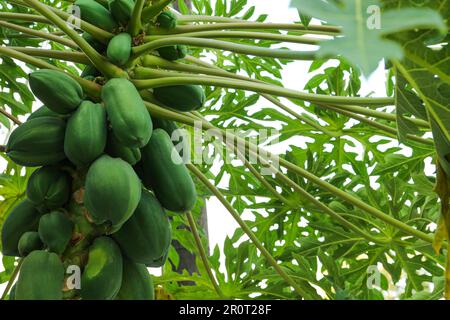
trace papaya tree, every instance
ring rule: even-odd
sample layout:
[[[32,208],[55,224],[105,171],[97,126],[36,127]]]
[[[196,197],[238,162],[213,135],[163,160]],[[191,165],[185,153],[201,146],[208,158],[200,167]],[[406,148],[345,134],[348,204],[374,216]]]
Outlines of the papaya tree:
[[[192,9],[182,0],[138,0],[12,0],[0,2],[0,89],[0,122],[6,138],[0,149],[6,165],[0,179],[3,265],[0,281],[6,283],[3,298],[22,300],[61,299],[381,299],[396,297],[404,299],[450,298],[450,256],[447,249],[450,229],[449,201],[450,187],[450,87],[448,55],[448,1],[374,0],[292,0],[289,5],[298,10],[298,21],[267,22],[268,14],[255,16],[255,8],[243,0],[192,0]],[[220,246],[210,247],[198,219],[207,200],[217,199],[239,226]],[[381,68],[385,78],[385,95],[362,94],[362,80]],[[182,261],[171,241],[176,241],[196,257],[196,273],[176,272]],[[303,88],[289,88],[283,85],[282,69],[308,80]],[[308,64],[307,74],[298,73],[296,60]],[[151,276],[147,268],[161,268],[160,275]],[[214,219],[211,207],[208,218]]]

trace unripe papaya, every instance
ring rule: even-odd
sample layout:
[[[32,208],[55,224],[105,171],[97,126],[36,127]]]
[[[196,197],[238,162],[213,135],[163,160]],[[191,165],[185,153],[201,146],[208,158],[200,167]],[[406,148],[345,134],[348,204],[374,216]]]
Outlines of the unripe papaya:
[[[63,118],[66,116],[57,113],[51,110],[47,107],[45,106],[41,106],[33,112],[30,115],[27,119],[27,121],[30,120],[43,117],[52,117]]]
[[[184,45],[175,45],[171,46],[167,46],[163,47],[157,49],[157,51],[161,57],[165,59],[170,61],[174,61],[182,59],[186,57],[187,53],[187,47]]]
[[[124,258],[123,261],[123,271],[122,282],[120,290],[116,298],[118,300],[154,300],[154,289],[153,282],[152,278],[147,269],[145,265],[141,264],[137,264],[133,262],[128,259]]]
[[[121,66],[126,64],[130,57],[131,53],[131,48],[132,40],[131,36],[127,33],[120,33],[112,38],[109,43],[107,49],[107,56],[110,61],[115,64]]]
[[[44,215],[40,218],[38,230],[39,236],[42,241],[51,252],[54,252],[59,255],[63,253],[72,236],[73,226],[73,222],[60,211],[54,211]]]
[[[158,26],[165,29],[172,29],[176,27],[177,25],[177,19],[176,15],[169,10],[163,12],[158,16],[156,21]]]
[[[15,300],[61,300],[62,298],[64,274],[64,268],[62,263],[56,254],[40,250],[35,250],[25,257],[20,271],[15,294]]]
[[[110,12],[116,21],[117,22],[123,25],[126,25],[129,21],[131,17],[134,8],[134,4],[135,4],[133,0],[110,0],[109,3]]]
[[[120,143],[115,137],[112,133],[108,135],[107,145],[106,149],[107,153],[113,157],[120,158],[125,161],[132,165],[134,165],[141,160],[141,153],[139,148],[130,148]]]
[[[80,85],[75,80],[65,73],[63,72],[47,69],[40,69],[42,70],[35,71],[29,74],[29,84],[32,91],[37,98],[45,104],[48,108],[57,113],[62,114],[66,114],[70,113],[76,109],[82,101],[83,97],[83,91]]]
[[[130,164],[118,158],[113,158],[107,155],[103,155],[92,164],[89,169],[86,178],[84,201],[85,206],[97,224],[108,223],[112,226],[112,232],[121,227],[131,216],[138,205],[141,195],[141,183]]]
[[[171,140],[167,133],[161,129],[155,129],[149,143],[141,150],[142,156],[143,184],[148,188],[151,188],[162,205],[167,209],[176,212],[184,212],[192,210],[196,202],[197,195],[194,183],[187,169],[178,153],[177,153]]]
[[[170,223],[167,214],[157,199],[148,190],[143,190],[140,202],[132,217],[124,224],[120,230],[113,234],[113,237],[122,249],[123,254],[136,263],[147,264],[151,264],[158,260],[165,255],[171,243],[171,236],[172,236]]]
[[[1,238],[2,240],[2,254],[5,256],[20,256],[18,245],[20,238],[25,232],[37,230],[39,221],[41,215],[35,208],[32,202],[30,202],[27,198],[13,208],[5,220],[2,226]]]
[[[153,261],[152,263],[146,264],[147,267],[156,268],[162,267],[165,263],[168,257],[169,253],[169,251],[170,247],[168,247],[165,252],[163,256],[162,256],[158,259]]]
[[[79,167],[87,166],[101,155],[102,155],[106,145],[107,133],[107,121],[105,108],[100,104],[96,104],[90,101],[83,101],[79,108],[68,120],[65,134],[64,147],[65,154],[69,160]]]
[[[94,48],[97,52],[102,53],[106,48],[105,44],[102,43],[98,41],[90,34],[86,32],[84,32],[82,36],[85,41],[88,42],[89,45]]]
[[[28,231],[30,232],[26,232],[20,237],[18,245],[18,250],[19,252],[22,257],[26,256],[33,251],[37,250],[41,250],[43,248],[43,244],[39,236],[38,232],[32,231]]]
[[[57,163],[65,158],[64,149],[64,137],[66,124],[64,120],[54,117],[40,117],[25,122],[15,129],[10,136],[6,148],[7,155],[16,163],[23,166],[36,166],[49,165]]]
[[[184,134],[174,121],[169,120],[160,118],[152,117],[152,120],[154,129],[162,129],[167,132],[180,156],[183,157],[184,152],[190,153],[190,148],[189,139]]]
[[[184,112],[200,109],[203,105],[206,99],[204,91],[202,87],[197,85],[176,85],[174,86],[158,87],[153,89],[154,96],[158,101],[171,108]]]
[[[118,27],[118,26],[114,19],[108,10],[100,4],[94,1],[90,0],[77,0],[74,4],[79,7],[81,15],[81,19],[90,23],[106,31],[111,32]]]
[[[52,210],[63,206],[70,198],[71,186],[71,180],[69,175],[65,172],[53,166],[44,166],[33,172],[28,181],[26,192],[28,199],[41,211]]]
[[[142,147],[147,144],[152,133],[152,123],[150,115],[145,106],[143,101],[134,85],[129,80],[122,78],[116,78],[108,81],[103,87],[101,93],[102,98],[106,106],[107,113],[112,127],[112,130],[119,142],[129,147]]]
[[[122,282],[123,266],[122,256],[119,248],[112,238],[105,237],[101,237],[94,240],[93,244],[89,247],[89,253],[88,262],[83,272],[81,279],[81,290],[80,292],[82,299],[89,300],[107,300],[114,299],[119,291]]]

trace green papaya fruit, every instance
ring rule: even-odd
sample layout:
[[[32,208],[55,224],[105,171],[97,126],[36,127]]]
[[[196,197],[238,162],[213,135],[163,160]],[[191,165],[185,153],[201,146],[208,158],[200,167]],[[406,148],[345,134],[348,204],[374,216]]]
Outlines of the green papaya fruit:
[[[192,210],[196,202],[197,195],[194,183],[187,169],[178,153],[177,153],[169,136],[163,129],[155,129],[149,143],[141,150],[142,156],[143,184],[148,188],[152,189],[164,208],[176,212],[184,212]]]
[[[109,3],[110,12],[116,21],[117,22],[123,25],[126,25],[129,21],[131,17],[134,8],[134,4],[135,4],[133,0],[110,0]]]
[[[71,180],[69,174],[54,166],[44,166],[33,172],[29,179],[26,190],[27,198],[41,211],[52,210],[63,206],[69,200],[71,191]]]
[[[49,251],[53,252],[59,255],[63,253],[72,236],[73,229],[74,225],[72,221],[61,212],[59,211],[54,211],[49,213],[42,216],[39,221],[38,233],[41,240],[45,244]]]
[[[64,150],[64,137],[66,124],[64,120],[54,117],[40,117],[25,122],[15,129],[10,136],[6,148],[7,155],[16,163],[23,166],[34,166],[51,165],[57,163],[65,158]]]
[[[30,115],[27,119],[27,121],[30,120],[43,117],[51,117],[64,118],[64,116],[55,112],[51,110],[47,107],[45,106],[41,106],[33,112]]]
[[[16,288],[17,287],[16,284],[14,284],[11,289],[9,295],[9,300],[15,300],[15,296]]]
[[[130,164],[118,158],[113,158],[107,155],[103,155],[92,164],[88,171],[86,178],[84,201],[85,206],[97,224],[108,223],[111,225],[113,231],[121,227],[131,216],[138,205],[141,194],[141,183]]]
[[[20,256],[18,245],[20,238],[25,232],[37,230],[39,221],[41,215],[35,208],[33,203],[26,198],[13,208],[5,220],[2,226],[1,236],[2,242],[2,254],[5,256]]]
[[[18,250],[20,254],[22,257],[26,256],[33,251],[37,250],[41,250],[43,248],[43,244],[39,236],[38,232],[34,231],[30,231],[26,232],[20,237],[18,245]]]
[[[158,259],[155,260],[151,263],[146,264],[147,267],[156,268],[162,267],[165,263],[168,257],[169,253],[170,245],[166,250],[163,256],[162,256]]]
[[[88,42],[89,45],[94,48],[97,52],[102,53],[106,50],[106,45],[98,41],[90,34],[86,32],[84,32],[82,36],[85,41]]]
[[[206,99],[204,91],[202,87],[197,85],[176,85],[174,86],[158,87],[153,89],[154,96],[158,101],[171,108],[184,112],[200,109],[203,105]]]
[[[152,117],[152,120],[154,129],[162,129],[167,132],[180,156],[183,157],[184,152],[190,153],[190,145],[188,137],[186,137],[174,121],[169,120],[160,118]]]
[[[163,47],[157,49],[157,51],[161,57],[165,59],[170,61],[174,61],[182,59],[186,57],[188,51],[186,46],[184,45],[175,45],[171,46],[167,46]]]
[[[165,255],[171,243],[172,232],[169,220],[167,214],[153,194],[144,189],[139,204],[131,218],[116,232],[112,235],[121,248],[124,255],[134,262],[144,264],[151,264],[158,260]]]
[[[95,239],[89,250],[88,262],[82,274],[81,281],[81,289],[80,294],[83,300],[107,300],[114,299],[119,291],[122,282],[123,266],[122,255],[118,246],[111,238],[105,237],[100,237]]]
[[[109,60],[113,63],[121,66],[127,63],[131,55],[131,50],[132,40],[131,36],[127,33],[120,33],[112,38],[109,43],[107,49],[107,56]]]
[[[58,256],[54,253],[39,250],[35,250],[25,257],[19,273],[15,295],[15,300],[61,300],[62,298],[64,275],[64,268],[62,263]]]
[[[100,28],[109,32],[113,32],[118,26],[108,9],[107,9],[100,4],[94,1],[90,0],[78,0],[73,4],[79,7],[82,20],[86,21]]]
[[[152,278],[147,269],[145,265],[141,264],[137,264],[125,258],[123,261],[123,269],[122,282],[120,290],[116,297],[117,300],[154,300],[154,287]]]
[[[79,108],[68,120],[65,134],[64,147],[65,154],[69,160],[79,167],[85,167],[102,155],[106,145],[107,133],[107,120],[105,108],[100,104],[96,104],[90,101],[83,101]]]
[[[47,69],[40,69],[42,70],[35,71],[29,74],[29,84],[32,91],[37,98],[45,104],[48,108],[57,113],[62,114],[67,114],[73,112],[79,105],[82,101],[83,97],[83,91],[80,85],[74,79],[64,72]]]
[[[81,77],[85,79],[86,79],[89,77],[94,77],[87,80],[94,80],[96,76],[97,77],[101,75],[101,73],[92,65],[86,65],[86,66],[81,74]]]
[[[120,143],[112,133],[108,135],[107,145],[106,149],[107,153],[113,157],[120,158],[125,161],[132,165],[134,165],[141,160],[141,153],[139,148],[130,148]]]
[[[112,127],[112,130],[119,142],[130,147],[142,147],[148,143],[152,133],[152,123],[150,115],[145,106],[143,101],[134,85],[129,80],[122,78],[116,78],[108,81],[103,87],[101,93],[102,100],[106,106],[107,113]]]
[[[177,25],[177,18],[175,14],[169,10],[163,12],[157,17],[156,21],[158,26],[165,29],[172,29],[176,27]]]

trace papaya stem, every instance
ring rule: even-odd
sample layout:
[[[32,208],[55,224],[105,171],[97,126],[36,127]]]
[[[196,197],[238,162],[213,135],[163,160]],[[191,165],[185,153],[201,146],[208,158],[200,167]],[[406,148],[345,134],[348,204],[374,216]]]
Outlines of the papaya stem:
[[[169,37],[161,39],[155,40],[132,48],[132,52],[135,58],[162,47],[174,45],[186,45],[204,48],[224,50],[240,54],[275,58],[279,59],[302,60],[314,60],[316,56],[316,51],[298,51],[283,49],[262,48],[255,45],[247,45],[224,41],[211,39],[205,39],[186,37]]]
[[[310,297],[308,293],[295,281],[279,266],[277,262],[267,250],[248,226],[241,218],[239,214],[233,207],[225,198],[222,194],[208,179],[198,168],[191,164],[187,164],[188,169],[212,192],[225,207],[258,249],[268,262],[275,270],[289,285],[293,287],[298,294],[302,297],[306,299]],[[301,282],[304,284],[307,284],[306,280]]]
[[[173,2],[176,0],[160,0],[160,1],[144,9],[143,10],[141,16],[142,22],[147,23],[154,19],[157,15],[158,15],[168,6]]]
[[[67,23],[58,16],[55,12],[51,10],[45,5],[41,3],[37,0],[24,0],[24,2],[30,5],[37,11],[50,20],[70,37],[81,49],[84,52],[95,67],[108,78],[120,77],[124,77],[126,74],[122,69],[109,62],[109,61],[90,46],[88,42],[81,37],[76,31],[69,27]]]
[[[186,215],[190,228],[191,232],[193,235],[195,242],[205,269],[216,292],[221,299],[225,299],[226,298],[220,288],[215,278],[210,265],[204,248],[202,244],[200,236],[197,229],[196,224],[193,217],[191,212],[187,212]]]
[[[14,269],[2,295],[0,299],[1,300],[5,300],[18,274],[21,266],[24,260],[23,258],[20,258],[17,265]]]
[[[386,106],[394,104],[394,99],[388,97],[382,98],[368,98],[354,97],[332,96],[321,94],[310,94],[269,84],[254,83],[250,81],[238,80],[215,77],[181,76],[183,77],[172,77],[150,80],[133,80],[136,87],[140,90],[166,86],[192,84],[238,89],[279,96],[287,98],[291,98],[316,103],[330,103],[336,105],[356,105],[354,104],[365,105]],[[140,68],[136,68],[136,74],[138,69]]]
[[[43,49],[24,47],[11,47],[5,46],[6,48],[10,48],[17,51],[33,56],[44,58],[50,58],[60,60],[68,61],[88,65],[92,63],[85,54],[81,52],[64,51],[58,50]]]
[[[50,40],[64,45],[73,49],[77,49],[79,47],[74,42],[68,39],[49,33],[36,30],[25,27],[15,24],[4,21],[0,21],[0,26],[2,26],[9,29],[15,30],[22,33],[38,37],[39,38]]]
[[[144,0],[136,0],[131,17],[128,29],[132,37],[133,37],[137,36],[142,28],[142,12],[146,1]]]
[[[2,108],[0,108],[0,113],[4,115],[12,121],[17,125],[19,125],[23,123],[16,117],[12,115],[7,112]]]
[[[11,21],[24,21],[31,22],[48,23],[46,24],[51,23],[48,19],[39,15],[30,14],[18,13],[4,12],[0,12],[0,19]]]

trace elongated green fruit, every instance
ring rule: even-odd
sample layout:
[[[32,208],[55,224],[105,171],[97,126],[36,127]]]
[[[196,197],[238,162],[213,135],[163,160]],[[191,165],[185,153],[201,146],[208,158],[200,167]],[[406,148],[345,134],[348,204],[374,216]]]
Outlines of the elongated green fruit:
[[[22,257],[26,256],[33,251],[37,250],[41,250],[43,248],[43,244],[39,236],[38,232],[32,231],[28,231],[30,232],[26,232],[20,237],[18,245],[18,250],[19,252]]]
[[[160,56],[165,59],[171,61],[179,60],[185,58],[187,54],[187,47],[183,45],[176,45],[172,46],[167,46],[159,48],[157,50]]]
[[[153,93],[155,98],[162,103],[171,108],[181,111],[185,112],[200,109],[203,105],[206,99],[204,91],[202,87],[197,85],[177,85],[175,86],[158,87],[153,89]]]
[[[102,43],[98,41],[90,34],[86,32],[84,32],[82,36],[85,41],[89,43],[90,46],[94,48],[97,52],[102,53],[104,52],[106,48],[105,44]]]
[[[125,65],[129,59],[131,54],[131,48],[132,40],[131,36],[127,33],[120,33],[112,38],[109,43],[107,49],[107,56],[110,61],[120,66]]]
[[[85,167],[102,155],[105,148],[107,136],[107,127],[106,110],[102,105],[94,103],[90,101],[83,101],[83,102],[75,113],[69,118],[65,134],[64,147],[65,154],[69,160],[79,167]]]
[[[72,236],[73,226],[73,222],[60,211],[54,211],[44,215],[40,218],[38,230],[39,236],[42,241],[47,247],[49,251],[57,253],[59,255],[63,253],[70,240]]]
[[[158,26],[165,29],[172,29],[176,27],[177,25],[177,19],[176,15],[169,10],[163,12],[157,17],[156,21]]]
[[[104,237],[96,238],[89,249],[88,262],[83,272],[81,279],[81,290],[80,292],[82,299],[89,300],[107,300],[114,299],[119,291],[122,281],[123,265],[122,256],[119,248],[112,238]]]
[[[103,155],[93,163],[90,167],[86,177],[84,204],[94,220],[97,224],[110,223],[113,232],[122,226],[131,216],[138,205],[141,195],[141,183],[130,164],[118,158],[113,158],[107,155]]]
[[[131,260],[136,263],[148,264],[152,264],[165,255],[171,243],[171,236],[172,236],[170,223],[166,213],[157,199],[148,190],[143,190],[140,202],[132,217],[124,224],[120,230],[112,235],[121,248],[123,253]]]
[[[167,132],[180,156],[183,157],[184,152],[190,153],[190,146],[188,137],[186,137],[182,131],[175,122],[170,120],[153,117],[152,120],[154,129],[158,129],[156,128],[162,129]]]
[[[66,158],[63,150],[65,129],[66,124],[64,120],[54,117],[42,117],[30,120],[22,124],[13,131],[8,141],[6,148],[7,155],[16,163],[23,166],[38,166],[55,164]]]
[[[120,143],[115,137],[112,133],[108,134],[108,138],[107,143],[106,152],[113,157],[120,158],[125,161],[132,165],[134,165],[141,160],[141,153],[139,148],[130,148]]]
[[[128,24],[129,21],[131,17],[134,6],[134,1],[132,0],[111,0],[110,2],[109,0],[109,5],[110,11],[116,21],[121,24],[124,25]]]
[[[41,215],[35,208],[32,202],[27,199],[25,199],[12,209],[12,210],[7,217],[2,226],[1,236],[2,242],[2,254],[5,256],[20,256],[18,249],[18,245],[20,238],[25,232],[32,231],[36,231],[38,227],[38,223]]]
[[[47,107],[45,106],[41,106],[33,112],[30,115],[27,120],[27,121],[30,120],[43,117],[55,117],[63,119],[66,116],[57,113],[51,110]]]
[[[64,277],[64,268],[62,263],[56,254],[39,250],[37,250],[30,253],[24,260],[20,271],[15,294],[15,300],[61,300],[62,298],[63,283]]]
[[[181,158],[175,149],[173,144],[168,134],[163,129],[155,129],[149,143],[141,150],[142,154],[142,166],[144,178],[143,182],[145,186],[150,188],[154,191],[157,198],[166,209],[176,212],[184,212],[189,211],[195,206],[197,195],[194,183],[188,171]]]
[[[97,2],[90,0],[77,0],[74,4],[80,8],[81,19],[109,32],[114,31],[118,26],[117,24],[108,10]]]
[[[44,166],[33,172],[29,179],[26,190],[27,198],[41,211],[46,211],[55,209],[63,206],[69,200],[71,189],[71,180],[69,175],[65,172],[54,166]]]
[[[35,71],[29,74],[29,84],[32,91],[37,98],[45,104],[48,108],[57,113],[62,114],[67,114],[74,111],[80,104],[83,98],[83,91],[80,85],[66,73],[59,71],[47,69],[40,69],[42,70]]]
[[[116,298],[118,300],[154,300],[154,289],[153,282],[152,278],[147,269],[145,265],[141,264],[137,264],[133,262],[128,259],[123,259],[123,271],[122,282],[120,290]]]
[[[150,115],[147,110],[144,103],[137,90],[131,82],[122,78],[116,78],[108,81],[102,88],[101,96],[106,106],[107,113],[111,124],[113,133],[121,143],[130,147],[142,147],[148,143],[152,133],[152,123]]]

